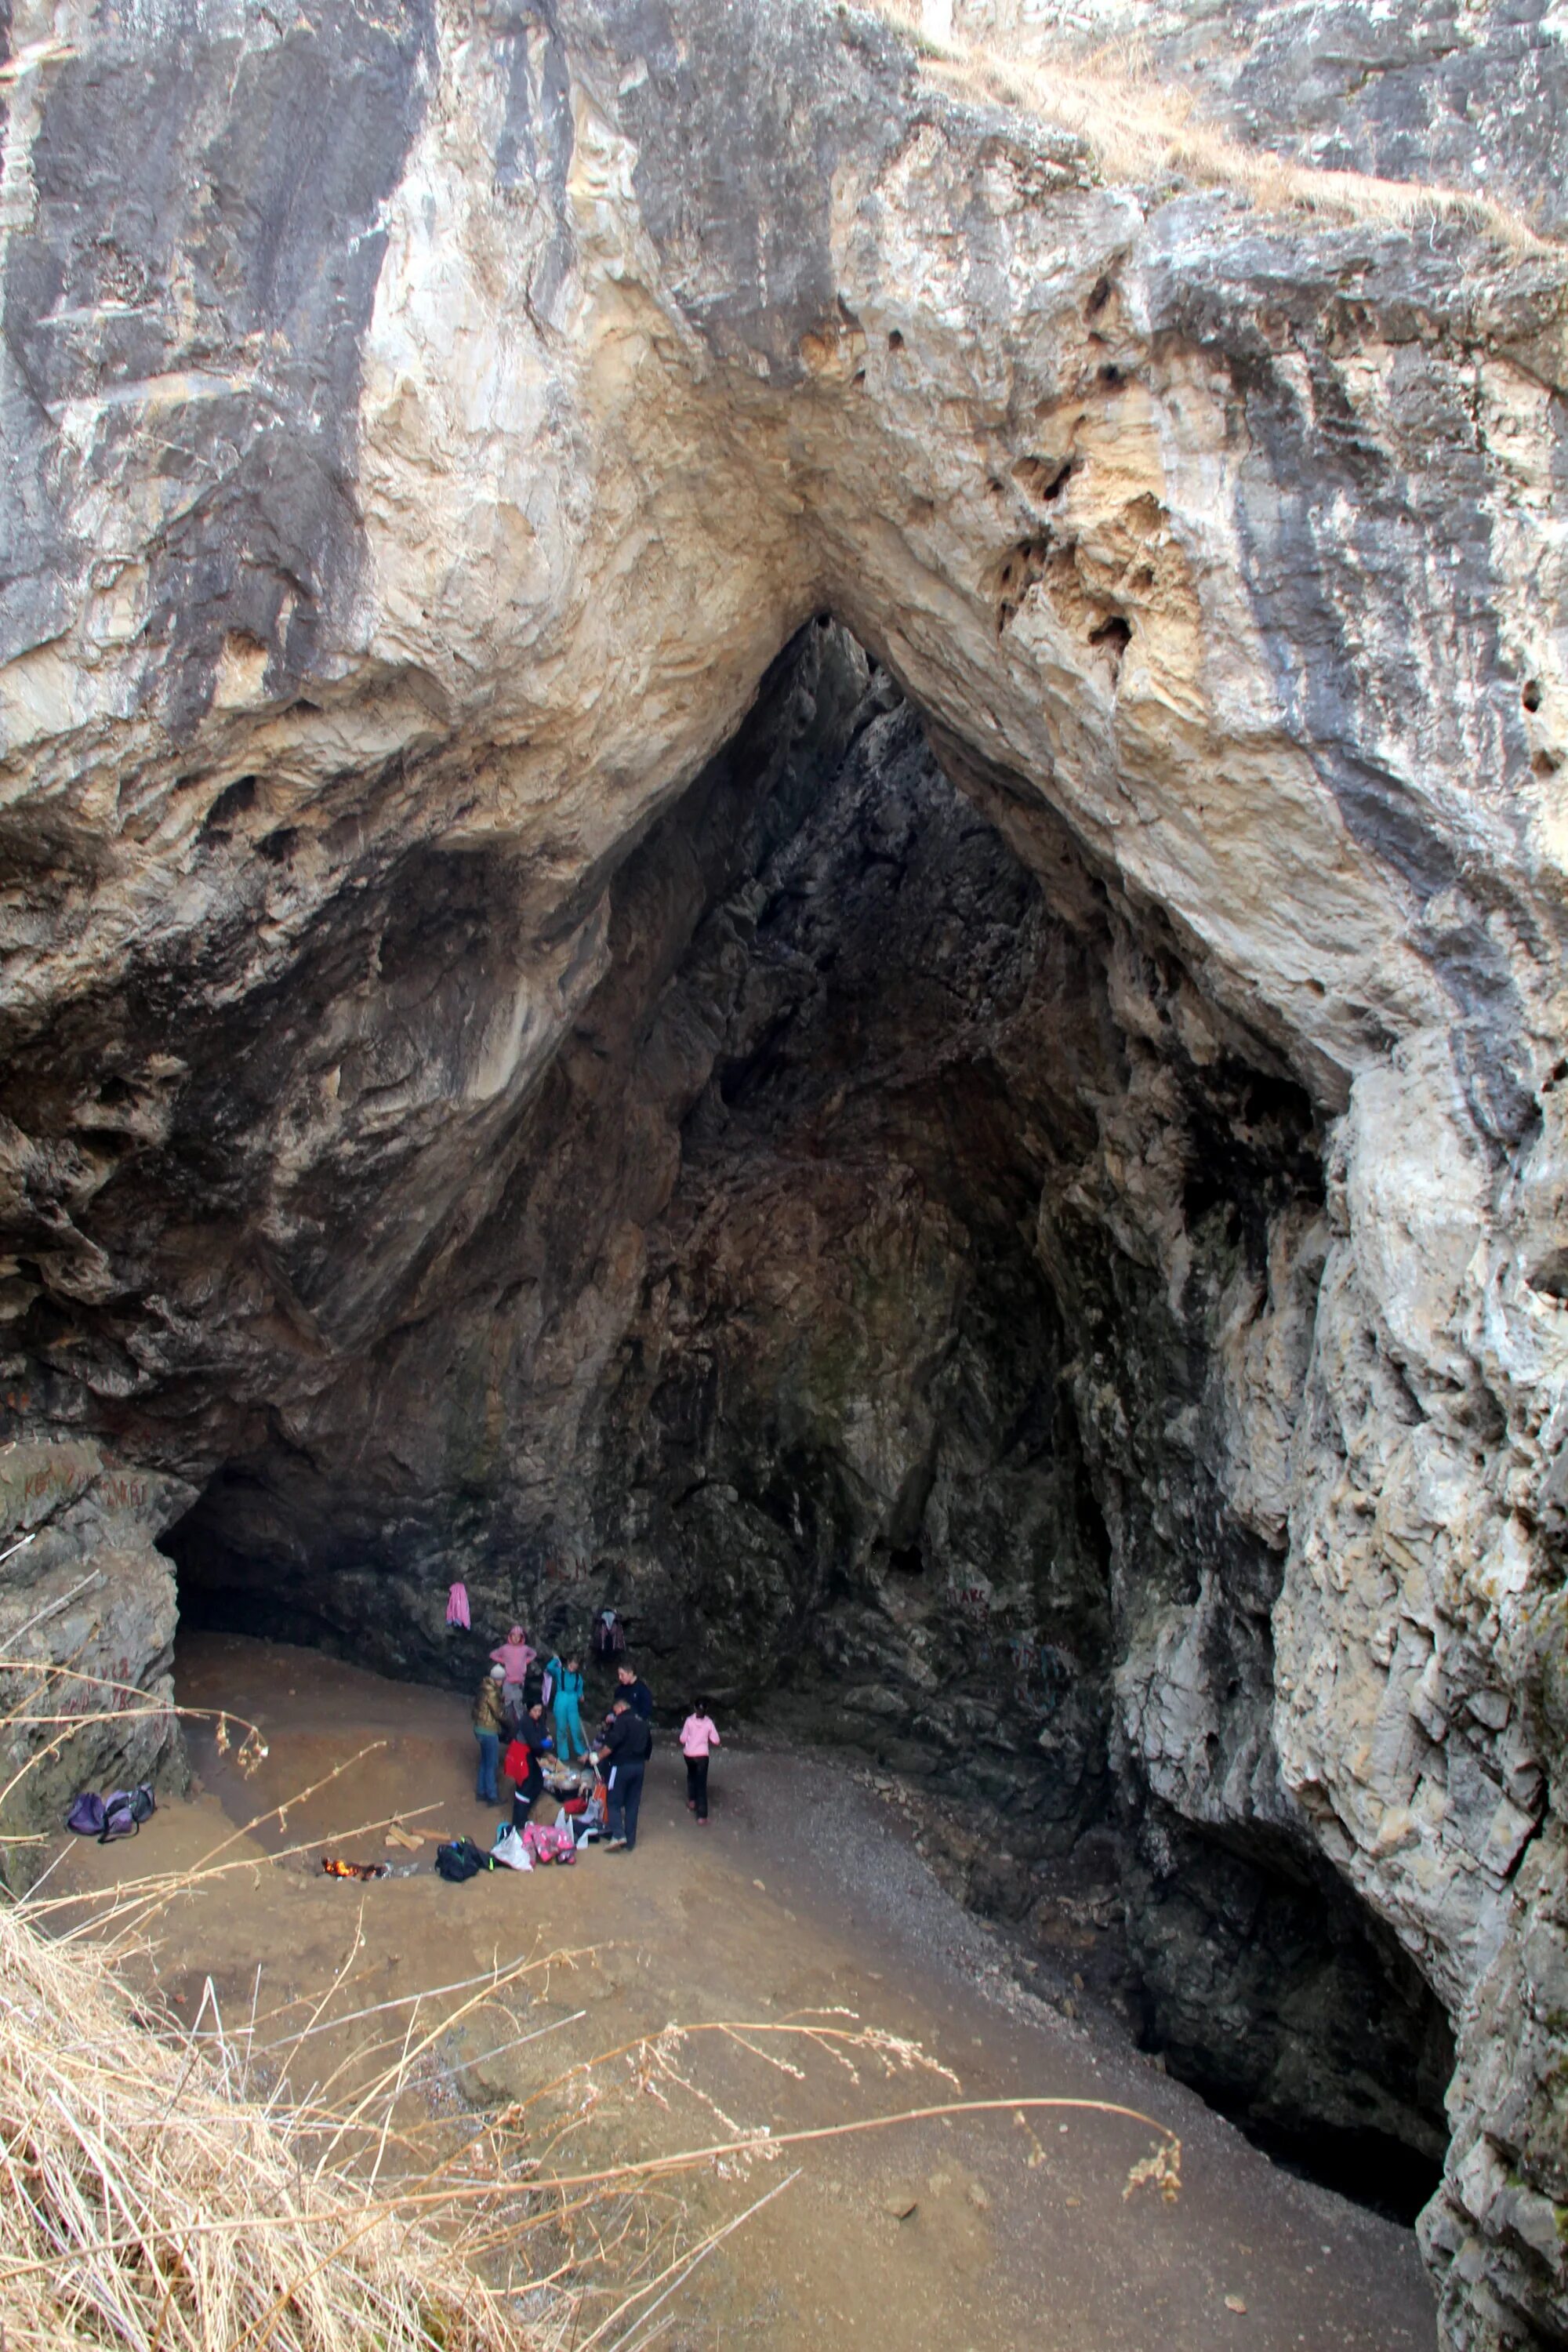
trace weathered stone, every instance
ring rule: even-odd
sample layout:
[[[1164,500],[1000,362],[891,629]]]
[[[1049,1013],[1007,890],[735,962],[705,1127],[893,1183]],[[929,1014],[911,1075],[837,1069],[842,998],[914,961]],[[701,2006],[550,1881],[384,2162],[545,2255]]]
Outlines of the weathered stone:
[[[1238,0],[1221,14],[1176,0],[1100,0],[1090,17],[1071,0],[948,0],[946,34],[1000,44],[1010,58],[1082,56],[1121,40],[1142,52],[1166,91],[1196,98],[1199,119],[1242,135],[1249,144],[1318,169],[1354,171],[1511,202],[1559,235],[1568,224],[1568,57],[1542,0],[1500,9],[1466,7],[1440,0],[1387,0],[1373,11],[1325,0]],[[1166,96],[1171,120],[1183,121],[1181,103]]]
[[[93,1441],[15,1442],[0,1447],[0,1658],[6,1721],[0,1745],[0,1829],[21,1839],[57,1827],[77,1791],[150,1779],[168,1755],[174,1728],[172,1668],[176,1612],[168,1563],[153,1540],[193,1497],[191,1488],[167,1476],[126,1468]],[[5,1851],[6,1877],[15,1887],[29,1878],[34,1850],[24,1843]]]

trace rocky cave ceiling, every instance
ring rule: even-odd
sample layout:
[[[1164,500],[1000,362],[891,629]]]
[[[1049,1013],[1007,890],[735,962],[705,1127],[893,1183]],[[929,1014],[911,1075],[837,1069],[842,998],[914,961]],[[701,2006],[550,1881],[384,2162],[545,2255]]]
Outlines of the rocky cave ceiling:
[[[561,1624],[615,1597],[665,1659],[819,1730],[847,1715],[879,1753],[1003,1810],[1008,1858],[975,1898],[1026,1913],[1032,1863],[1112,1840],[1152,2034],[1252,2121],[1447,2164],[1422,2225],[1450,2343],[1482,2352],[1563,2334],[1563,1374],[1564,276],[1558,248],[1458,216],[1261,213],[1218,190],[1108,185],[1079,140],[942,89],[883,25],[847,9],[573,0],[554,12],[310,0],[289,23],[213,0],[165,17],[18,16],[5,100],[3,759],[5,1495],[18,1532],[2,1606],[108,1673],[159,1683],[181,1594],[193,1612],[359,1644],[400,1672],[468,1672],[441,1622],[447,1579]]]

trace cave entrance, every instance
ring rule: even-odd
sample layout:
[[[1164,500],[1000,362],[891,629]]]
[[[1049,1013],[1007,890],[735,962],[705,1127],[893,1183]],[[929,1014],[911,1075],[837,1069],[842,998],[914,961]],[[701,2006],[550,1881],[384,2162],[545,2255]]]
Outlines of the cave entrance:
[[[374,1583],[376,1538],[371,1532],[359,1572],[350,1549],[322,1557],[321,1538],[327,1485],[290,1447],[281,1444],[223,1465],[188,1513],[168,1531],[161,1545],[175,1565],[181,1632],[222,1632],[314,1648],[350,1660],[365,1658],[365,1633],[353,1622],[353,1594],[377,1617],[384,1611],[388,1596]],[[391,1625],[371,1637],[374,1654],[384,1670],[397,1671],[395,1633]]]
[[[313,1364],[262,1439],[231,1458],[168,1539],[187,1622],[309,1643],[399,1675],[467,1681],[511,1618],[582,1646],[596,1612],[615,1608],[655,1683],[856,1748],[929,1793],[931,1848],[966,1897],[1031,1947],[1044,1984],[1096,1972],[1151,2048],[1279,2153],[1408,2217],[1436,2182],[1450,2050],[1441,2012],[1413,1969],[1269,1800],[1270,1616],[1283,1570],[1285,1456],[1238,1453],[1226,1382],[1234,1332],[1273,1313],[1289,1345],[1309,1331],[1322,1182],[1313,1106],[1265,1047],[1206,1005],[1160,915],[1129,906],[1030,799],[949,746],[959,791],[889,677],[826,619],[780,657],[741,731],[610,883],[606,967],[442,1243],[441,1273],[330,1382]],[[412,860],[382,912],[407,985],[486,962],[486,898]],[[464,1581],[474,1618],[468,1636],[446,1623],[447,1585]]]

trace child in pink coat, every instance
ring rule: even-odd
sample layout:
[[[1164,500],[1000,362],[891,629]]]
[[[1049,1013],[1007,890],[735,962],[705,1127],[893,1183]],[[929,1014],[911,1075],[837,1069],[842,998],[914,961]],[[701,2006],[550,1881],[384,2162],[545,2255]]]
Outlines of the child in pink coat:
[[[706,1699],[699,1697],[680,1729],[679,1741],[686,1762],[688,1787],[688,1809],[693,1811],[700,1826],[708,1825],[707,1783],[710,1751],[721,1745],[720,1734],[708,1711]]]
[[[523,1627],[514,1623],[510,1630],[508,1639],[490,1652],[490,1660],[502,1665],[504,1676],[502,1698],[506,1707],[514,1719],[520,1717],[524,1708],[527,1671],[538,1653],[528,1643]]]

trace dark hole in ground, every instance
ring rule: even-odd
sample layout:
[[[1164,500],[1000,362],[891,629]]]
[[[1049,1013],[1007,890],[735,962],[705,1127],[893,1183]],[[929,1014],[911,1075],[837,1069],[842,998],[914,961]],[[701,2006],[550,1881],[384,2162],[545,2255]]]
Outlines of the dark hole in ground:
[[[1285,2128],[1242,2112],[1232,2115],[1222,2099],[1211,2103],[1230,2117],[1253,2143],[1284,2168],[1300,2177],[1334,2189],[1338,2193],[1405,2227],[1411,2227],[1441,2182],[1442,2158],[1428,2156],[1384,2134],[1311,2126]]]

